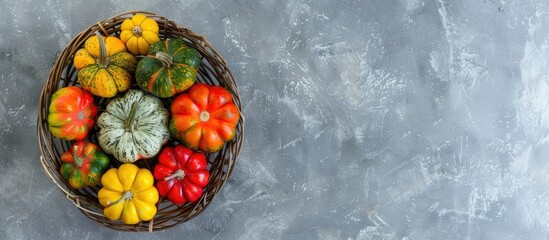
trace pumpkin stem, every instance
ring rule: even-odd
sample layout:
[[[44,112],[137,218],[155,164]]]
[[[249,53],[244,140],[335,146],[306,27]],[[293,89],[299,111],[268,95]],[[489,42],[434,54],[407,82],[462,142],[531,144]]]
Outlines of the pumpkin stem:
[[[209,112],[205,111],[202,111],[201,113],[200,111],[199,118],[202,122],[205,122],[209,120],[210,119],[210,115]]]
[[[170,55],[166,53],[162,52],[157,52],[156,54],[156,58],[162,62],[163,67],[168,68],[173,64],[173,57]]]
[[[76,144],[73,148],[73,158],[75,165],[79,168],[81,167],[83,163],[83,160],[80,156],[79,158],[78,151],[78,147]]]
[[[178,170],[174,172],[174,173],[169,176],[164,178],[164,181],[168,181],[174,178],[180,179],[179,180],[184,178],[185,176],[185,174],[183,170],[179,169]]]
[[[80,120],[84,120],[85,116],[84,113],[85,115],[84,111],[79,111],[77,115],[77,119]]]
[[[129,116],[125,123],[125,131],[128,132],[132,132],[133,130],[133,126],[134,126],[133,122],[136,114],[137,104],[136,102],[133,102],[130,111]]]
[[[98,61],[98,64],[103,67],[106,67],[107,63],[107,52],[105,43],[103,39],[103,37],[97,30],[95,33],[96,37],[97,36],[99,43],[100,49],[100,53]]]
[[[130,191],[126,191],[121,198],[113,202],[107,202],[107,205],[110,206],[114,205],[120,202],[120,201],[131,200],[133,197],[133,193]]]
[[[143,36],[142,35],[142,30],[140,26],[134,26],[132,30],[134,36],[139,37]]]

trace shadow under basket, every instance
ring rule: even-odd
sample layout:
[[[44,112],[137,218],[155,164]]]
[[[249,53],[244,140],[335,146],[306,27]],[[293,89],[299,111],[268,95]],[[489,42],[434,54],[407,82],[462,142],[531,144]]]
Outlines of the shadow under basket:
[[[95,222],[109,228],[122,231],[156,231],[172,227],[199,215],[211,202],[220,191],[229,177],[234,167],[243,142],[244,128],[244,117],[241,111],[241,102],[236,83],[228,68],[225,60],[211,46],[205,37],[177,24],[166,18],[150,12],[131,11],[100,21],[81,32],[73,39],[67,45],[59,55],[42,89],[38,107],[38,120],[37,125],[38,143],[41,153],[40,160],[46,173],[73,204],[86,216]],[[61,175],[59,170],[62,163],[60,157],[63,152],[68,151],[74,142],[60,139],[53,136],[48,127],[47,119],[51,96],[57,90],[63,87],[77,85],[77,73],[72,62],[76,51],[83,47],[85,41],[99,31],[105,36],[119,36],[122,22],[137,13],[141,13],[157,21],[159,28],[159,34],[161,41],[170,38],[179,38],[184,40],[188,46],[195,48],[202,55],[202,60],[198,73],[197,82],[222,86],[232,94],[233,100],[240,112],[241,117],[236,127],[236,133],[234,139],[226,143],[220,151],[216,153],[206,154],[209,165],[210,177],[208,185],[204,188],[204,192],[200,199],[195,202],[182,205],[175,205],[166,199],[161,197],[157,206],[158,212],[151,221],[146,221],[133,225],[128,225],[119,220],[115,221],[107,219],[103,214],[104,207],[99,204],[97,193],[102,185],[88,187],[78,190],[71,187]],[[137,160],[138,167],[145,167],[152,171],[155,163],[154,158],[150,160]],[[95,96],[94,100],[100,111],[104,110],[109,100]],[[86,140],[98,144],[97,137],[98,129],[96,125],[90,132]],[[165,105],[168,109],[173,98],[163,99]],[[111,164],[116,168],[120,163],[111,156]],[[131,88],[139,88],[134,82]],[[171,144],[176,142],[170,139]]]

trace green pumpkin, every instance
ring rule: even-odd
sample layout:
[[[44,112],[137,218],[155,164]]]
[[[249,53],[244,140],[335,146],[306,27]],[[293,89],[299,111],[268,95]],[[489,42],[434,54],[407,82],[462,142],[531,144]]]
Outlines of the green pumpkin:
[[[190,88],[196,80],[197,74],[201,59],[200,54],[194,49],[186,45],[184,41],[180,39],[167,39],[167,40],[154,43],[150,47],[147,55],[138,62],[136,70],[136,80],[139,86],[144,90],[149,92],[158,97],[165,98],[171,97]]]

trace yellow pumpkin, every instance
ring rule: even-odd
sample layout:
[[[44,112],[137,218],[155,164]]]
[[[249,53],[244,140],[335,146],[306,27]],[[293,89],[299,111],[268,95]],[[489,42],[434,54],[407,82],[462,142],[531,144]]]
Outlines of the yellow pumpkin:
[[[99,203],[105,207],[103,213],[108,219],[115,220],[121,220],[126,224],[136,224],[142,221],[148,221],[152,219],[157,212],[156,204],[159,200],[159,195],[157,190],[154,186],[154,178],[150,171],[145,168],[141,169],[131,163],[122,164],[119,168],[110,168],[101,178],[101,184],[104,186],[99,190],[98,195]]]
[[[146,17],[145,15],[137,13],[131,18],[125,19],[121,25],[121,30],[120,37],[130,52],[135,55],[147,55],[150,44],[160,41],[158,34],[159,34],[159,28],[157,23],[154,19]]]
[[[96,31],[96,35],[86,40],[84,47],[76,52],[73,63],[75,68],[79,70],[78,75],[78,83],[85,89],[89,91],[94,95],[107,98],[113,97],[119,92],[123,92],[129,89],[135,70],[137,63],[137,59],[131,54],[127,52],[124,43],[116,37],[112,36],[104,37]]]

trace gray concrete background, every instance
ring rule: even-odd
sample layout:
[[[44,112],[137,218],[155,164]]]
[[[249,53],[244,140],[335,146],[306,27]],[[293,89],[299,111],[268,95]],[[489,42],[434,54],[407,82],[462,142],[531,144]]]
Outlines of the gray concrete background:
[[[28,1],[0,0],[0,207],[0,239],[400,239],[547,239],[549,231],[549,6],[547,1],[469,0],[263,1],[88,1]],[[239,85],[246,117],[246,139],[234,173],[223,190],[203,214],[189,222],[159,233],[120,233],[96,225],[77,210],[45,175],[39,162],[36,134],[38,94],[58,53],[78,32],[99,20],[133,9],[156,12],[205,35],[227,61]]]

